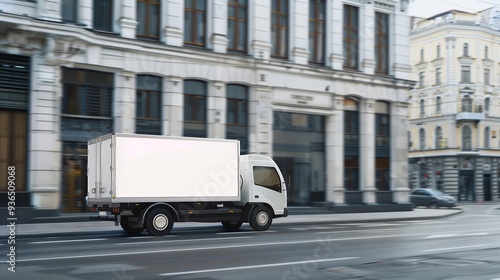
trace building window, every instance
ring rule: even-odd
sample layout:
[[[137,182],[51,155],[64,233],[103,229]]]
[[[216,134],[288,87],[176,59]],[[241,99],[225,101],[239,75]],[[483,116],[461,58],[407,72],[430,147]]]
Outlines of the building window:
[[[471,100],[470,96],[467,95],[462,98],[462,112],[472,112],[472,98]]]
[[[184,15],[184,43],[188,45],[201,46],[205,46],[206,42],[206,11],[207,8],[205,0],[185,0]]]
[[[407,131],[407,135],[408,139],[407,138],[408,142],[408,148],[411,148],[413,145],[411,133],[410,131]]]
[[[197,137],[207,137],[207,94],[206,83],[202,81],[190,80],[186,80],[184,83],[184,136]]]
[[[93,27],[95,30],[111,32],[113,31],[113,0],[93,0]]]
[[[375,175],[375,185],[378,191],[390,191],[390,103],[387,102],[377,101],[375,105],[375,158],[375,166],[376,170]]]
[[[359,191],[359,162],[360,148],[359,137],[360,131],[359,102],[352,98],[346,98],[344,101],[344,187],[350,191]]]
[[[472,131],[470,126],[467,125],[462,128],[462,150],[465,151],[471,151],[472,149]]]
[[[438,96],[436,99],[436,113],[440,113],[441,111],[441,107],[442,101],[441,97]]]
[[[442,72],[441,68],[436,68],[436,73],[435,71],[436,79],[436,85],[440,85],[441,83],[441,78]]]
[[[423,47],[420,51],[420,62],[424,62],[424,50]]]
[[[271,41],[272,47],[271,52],[271,56],[279,58],[287,58],[288,56],[288,0],[272,0],[271,31]]]
[[[484,69],[484,84],[486,85],[490,85],[490,69]]]
[[[419,77],[418,86],[419,88],[423,88],[425,85],[425,72],[419,72]]]
[[[359,8],[354,6],[344,5],[343,16],[343,45],[344,63],[343,65],[345,68],[358,69],[359,43],[358,44],[359,30]]]
[[[74,0],[70,1],[60,1],[61,5],[61,15],[62,21],[66,22],[75,23],[77,22],[77,14],[78,0]]]
[[[309,13],[309,62],[314,63],[324,63],[325,51],[325,10],[325,0],[313,0],[308,3],[310,4]]]
[[[15,191],[26,191],[27,147],[27,127],[28,123],[27,118],[27,112],[19,110],[12,110],[0,108],[0,168],[3,170],[0,173],[0,192],[7,192],[10,188],[8,177],[9,166],[15,167]],[[5,196],[5,202],[7,200],[7,196]]]
[[[375,130],[376,146],[387,146],[389,145],[390,137],[390,115],[387,113],[376,113],[375,118]]]
[[[426,134],[424,129],[420,129],[419,134],[419,149],[421,150],[425,150],[426,148],[425,141],[426,143]]]
[[[375,59],[376,67],[375,71],[378,73],[387,74],[388,72],[389,56],[389,15],[387,14],[376,12],[375,33]]]
[[[439,58],[437,59],[441,58],[441,46],[438,44],[436,48],[436,58]]]
[[[420,115],[421,117],[425,116],[425,100],[421,99],[423,100],[420,100]]]
[[[442,130],[442,128],[441,127],[437,127],[435,131],[435,148],[443,148],[441,144],[441,141],[443,137]]]
[[[137,16],[136,18],[138,22],[137,29],[136,33],[137,37],[141,38],[157,40],[159,39],[160,31],[160,0],[137,0]]]
[[[229,0],[228,3],[228,50],[232,51],[245,52],[247,51],[247,38],[248,6],[247,0]]]
[[[467,43],[464,43],[463,48],[463,56],[469,56],[469,47]]]
[[[488,96],[486,99],[485,97],[484,104],[484,109],[486,114],[488,114],[490,110],[490,99]]]
[[[136,83],[136,133],[141,134],[149,134],[162,135],[161,127],[162,129],[161,121],[162,115],[161,111],[162,103],[161,92],[162,86],[162,78],[160,77],[148,75],[138,75]]]
[[[112,113],[113,74],[97,71],[74,69],[64,68],[62,77],[63,85],[62,114],[89,117],[101,117],[112,118]]]
[[[488,46],[485,46],[484,51],[484,59],[489,59],[489,51]]]
[[[470,83],[471,81],[471,70],[470,66],[461,66],[461,82],[464,83]]]
[[[226,90],[227,103],[226,120],[226,139],[236,139],[240,141],[240,149],[241,153],[249,153],[248,140],[248,87],[240,85],[227,85]]]
[[[488,127],[487,126],[484,130],[484,148],[490,148],[490,128]]]

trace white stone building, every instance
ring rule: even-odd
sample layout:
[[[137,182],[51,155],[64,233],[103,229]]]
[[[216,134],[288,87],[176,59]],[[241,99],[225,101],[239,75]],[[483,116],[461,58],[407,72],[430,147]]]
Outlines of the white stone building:
[[[239,1],[217,0],[111,0],[39,1],[3,0],[0,9],[0,143],[0,171],[14,164],[18,172],[18,193],[37,209],[71,212],[85,210],[86,180],[86,140],[111,132],[241,139],[243,152],[270,155],[278,162],[290,184],[289,201],[290,205],[307,205],[315,202],[343,206],[363,206],[403,208],[408,206],[407,149],[407,95],[413,84],[409,79],[409,19],[406,9],[407,1],[383,0],[257,0]],[[6,192],[6,177],[0,174],[0,192]]]
[[[414,79],[418,81],[416,88],[411,91],[409,98],[410,108],[409,112],[410,164],[410,188],[423,187],[439,189],[454,196],[460,201],[489,201],[498,200],[500,196],[499,184],[500,176],[500,105],[500,7],[496,6],[478,13],[469,13],[453,10],[419,21],[415,20],[410,37],[411,44],[411,62],[413,69]]]

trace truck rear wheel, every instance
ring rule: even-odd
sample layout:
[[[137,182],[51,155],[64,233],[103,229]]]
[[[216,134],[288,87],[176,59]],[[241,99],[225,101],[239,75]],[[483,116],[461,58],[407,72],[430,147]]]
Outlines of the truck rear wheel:
[[[243,222],[231,221],[223,221],[222,224],[226,230],[230,230],[230,231],[239,229],[242,226]]]
[[[121,218],[120,225],[125,232],[130,235],[137,235],[143,232],[144,228],[139,226],[138,223],[138,219],[137,217],[127,216],[122,216]]]
[[[153,209],[147,213],[144,224],[147,231],[152,235],[159,236],[163,236],[168,234],[171,230],[173,226],[174,221],[171,212],[165,209],[161,208]]]
[[[259,206],[252,211],[252,212],[250,216],[250,225],[254,230],[259,231],[264,231],[268,229],[271,226],[272,222],[272,216],[270,211],[267,207]]]

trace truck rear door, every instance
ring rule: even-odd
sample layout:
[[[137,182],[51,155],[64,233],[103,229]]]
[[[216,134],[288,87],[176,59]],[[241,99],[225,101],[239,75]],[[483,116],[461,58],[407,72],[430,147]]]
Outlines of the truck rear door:
[[[112,194],[112,159],[113,161],[112,135],[105,135],[107,136],[100,137],[93,140],[89,141],[88,148],[88,205],[92,207],[96,203],[102,204],[111,202]]]

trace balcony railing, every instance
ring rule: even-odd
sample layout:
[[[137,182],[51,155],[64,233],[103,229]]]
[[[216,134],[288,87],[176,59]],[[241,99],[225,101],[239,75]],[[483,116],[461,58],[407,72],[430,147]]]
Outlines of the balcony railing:
[[[482,120],[485,118],[485,114],[483,110],[483,106],[479,105],[480,106],[474,106],[467,104],[461,104],[463,105],[459,105],[456,116],[456,121],[465,121],[469,120],[478,121]]]

